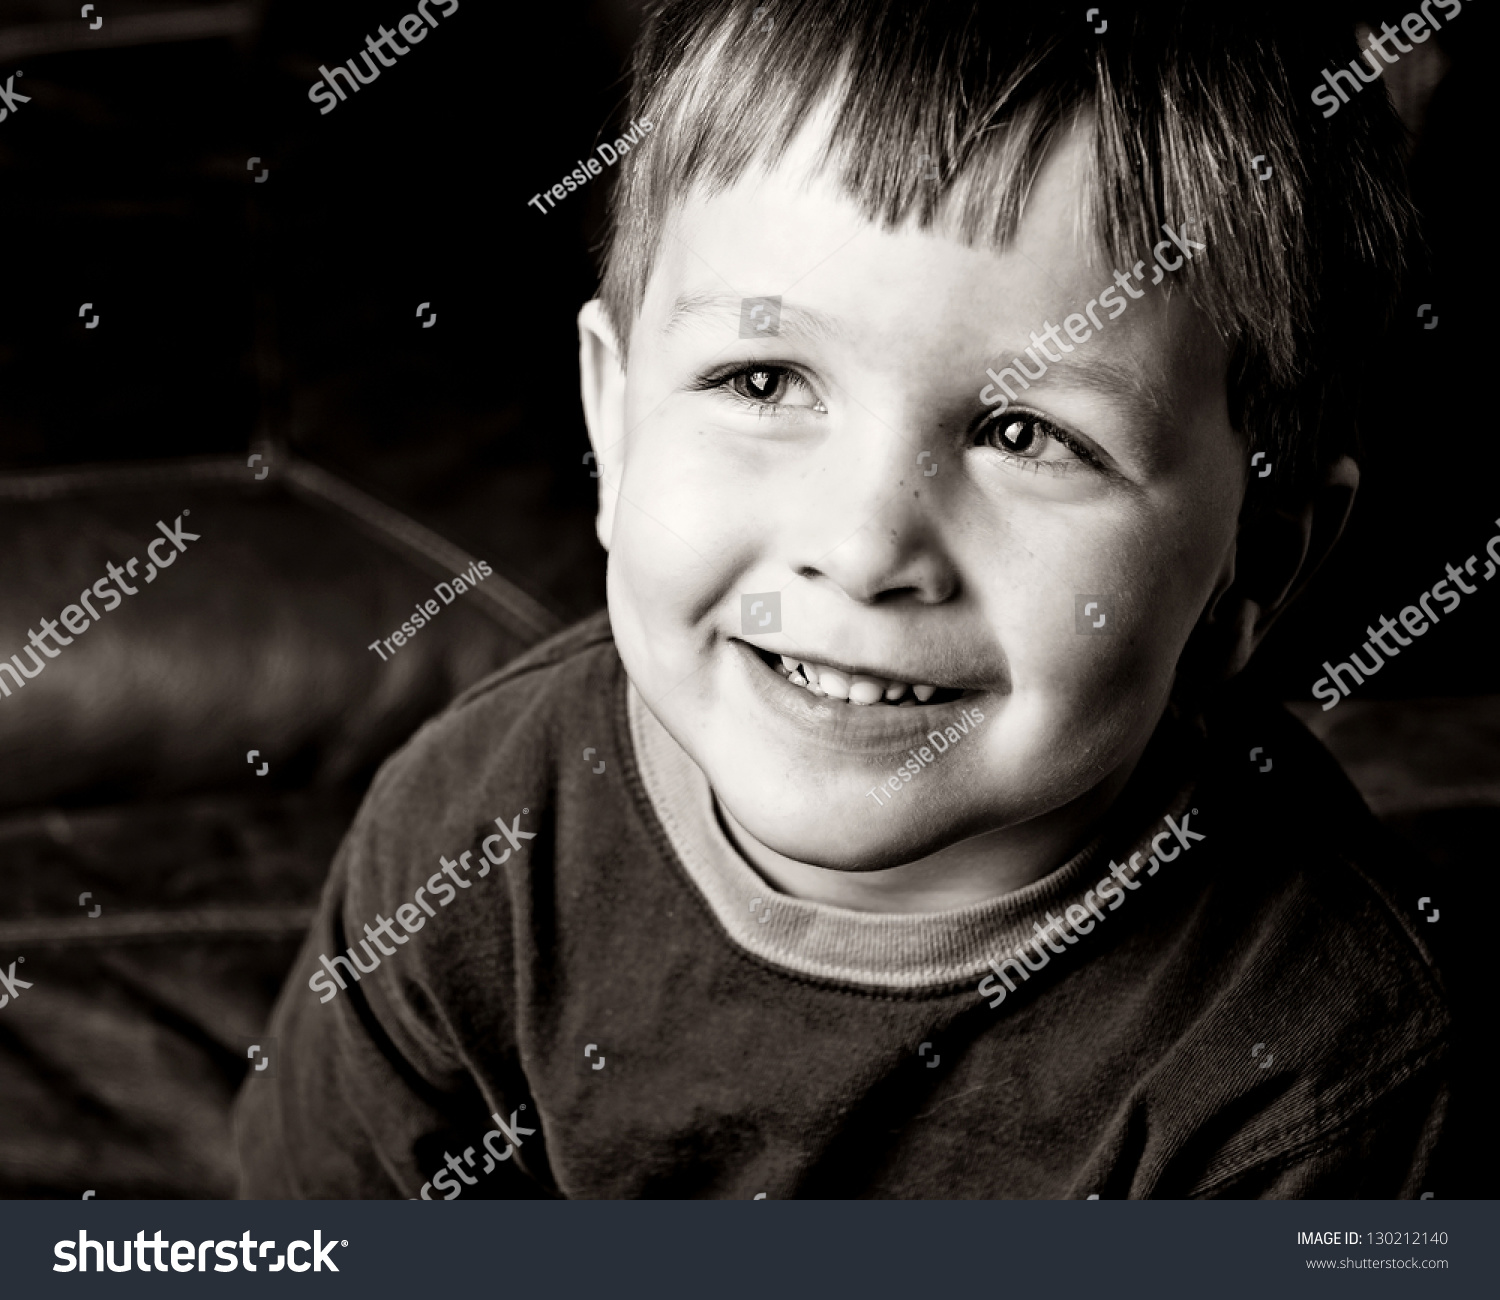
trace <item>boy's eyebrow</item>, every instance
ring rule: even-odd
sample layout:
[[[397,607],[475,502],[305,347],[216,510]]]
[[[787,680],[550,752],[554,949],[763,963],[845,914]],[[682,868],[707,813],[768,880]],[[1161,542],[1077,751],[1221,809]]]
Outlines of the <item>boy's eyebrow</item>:
[[[738,327],[743,303],[756,295],[739,295],[723,292],[693,291],[679,294],[662,329],[663,334],[670,333],[679,325],[692,320],[699,320]],[[797,307],[783,302],[780,308],[777,335],[794,334],[820,339],[828,339],[844,333],[843,327],[833,318],[814,309]]]
[[[1169,405],[1164,395],[1164,387],[1151,366],[1131,367],[1100,356],[1095,356],[1087,361],[1051,363],[1042,378],[1032,381],[1036,387],[1043,388],[1051,381],[1056,387],[1086,390],[1108,397],[1132,401],[1144,401],[1158,417],[1169,413]]]

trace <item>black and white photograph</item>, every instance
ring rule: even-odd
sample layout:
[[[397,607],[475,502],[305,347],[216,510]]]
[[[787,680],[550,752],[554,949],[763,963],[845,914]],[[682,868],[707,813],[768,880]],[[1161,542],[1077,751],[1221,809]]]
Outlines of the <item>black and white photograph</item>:
[[[786,1294],[906,1293],[951,1250],[949,1286],[1044,1280],[1069,1241],[1100,1244],[1062,1295],[1482,1295],[1498,1145],[1482,893],[1500,849],[1500,453],[1482,388],[1495,118],[1478,84],[1495,25],[1479,2],[1024,4],[1005,0],[418,0],[3,0],[0,29],[0,1195],[9,1207],[0,1271],[29,1295],[93,1285],[58,1273],[195,1273],[97,1286],[265,1287],[203,1274],[311,1271],[371,1295],[404,1293],[440,1253],[479,1278],[491,1246],[578,1261],[555,1280],[535,1257],[512,1282],[551,1295],[593,1294],[613,1242],[640,1238],[615,1280],[666,1295],[752,1294],[748,1263],[714,1282],[710,1260],[766,1248]]]

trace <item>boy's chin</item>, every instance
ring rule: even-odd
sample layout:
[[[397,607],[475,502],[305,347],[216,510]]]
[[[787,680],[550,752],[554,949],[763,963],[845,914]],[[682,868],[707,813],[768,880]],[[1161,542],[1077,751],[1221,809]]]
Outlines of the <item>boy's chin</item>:
[[[884,870],[933,854],[961,837],[953,835],[951,824],[940,831],[926,818],[914,819],[910,811],[888,806],[878,807],[870,799],[868,810],[855,807],[833,811],[827,801],[809,797],[773,799],[751,797],[748,801],[725,798],[721,791],[719,796],[739,826],[765,848],[800,863],[839,872],[864,872]]]

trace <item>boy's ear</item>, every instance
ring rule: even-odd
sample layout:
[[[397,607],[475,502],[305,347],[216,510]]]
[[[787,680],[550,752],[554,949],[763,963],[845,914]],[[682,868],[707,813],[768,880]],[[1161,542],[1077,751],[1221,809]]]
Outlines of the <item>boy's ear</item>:
[[[1311,491],[1299,503],[1284,503],[1245,518],[1230,562],[1195,636],[1197,665],[1211,678],[1223,681],[1241,672],[1276,620],[1319,569],[1345,528],[1358,488],[1360,473],[1353,459],[1344,455],[1327,468]]]
[[[595,530],[603,548],[609,549],[623,459],[625,373],[616,336],[599,299],[592,299],[583,306],[578,316],[581,393],[589,439],[593,450],[593,461],[599,484],[599,506]]]

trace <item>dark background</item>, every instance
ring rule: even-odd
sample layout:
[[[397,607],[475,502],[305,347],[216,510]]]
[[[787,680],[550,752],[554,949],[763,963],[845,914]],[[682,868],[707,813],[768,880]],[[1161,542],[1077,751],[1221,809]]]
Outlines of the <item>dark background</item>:
[[[347,819],[377,762],[452,694],[537,638],[540,628],[495,611],[451,611],[382,680],[365,645],[452,567],[278,485],[287,465],[314,464],[480,559],[564,624],[602,605],[604,557],[593,536],[594,493],[578,396],[574,313],[593,292],[608,173],[543,215],[527,204],[624,121],[624,64],[639,18],[632,0],[564,0],[535,7],[467,1],[381,77],[325,116],[306,97],[320,64],[345,61],[414,5],[105,0],[97,33],[70,3],[0,3],[0,76],[32,99],[0,124],[0,613],[8,648],[70,589],[49,565],[92,578],[123,534],[139,544],[188,500],[90,466],[209,464],[191,490],[217,524],[197,573],[154,590],[197,657],[153,679],[130,714],[98,705],[91,688],[162,650],[162,624],[124,610],[58,663],[0,713],[0,966],[25,953],[37,987],[0,1014],[0,1195],[232,1195],[226,1107]],[[1451,28],[1387,77],[1413,135],[1412,178],[1427,241],[1366,395],[1364,484],[1346,541],[1249,672],[1249,688],[1305,703],[1324,659],[1344,660],[1382,613],[1392,615],[1500,529],[1499,453],[1480,390],[1487,375],[1488,175],[1493,126],[1483,60],[1493,25],[1470,3]],[[1487,1064],[1478,914],[1500,824],[1499,596],[1485,588],[1331,714],[1302,709],[1426,872],[1443,917],[1425,926],[1470,1026],[1459,1052],[1472,1078]],[[1455,1102],[1466,1148],[1439,1195],[1464,1194],[1495,1153],[1480,1101]],[[238,759],[252,744],[273,759],[273,774],[258,786]],[[108,908],[91,931],[72,900],[89,888]],[[264,486],[238,468],[253,451],[274,473]],[[420,301],[438,313],[430,330],[414,318]],[[357,730],[379,695],[381,725]],[[101,317],[93,331],[78,318],[84,301]],[[1406,6],[1363,16],[1398,21]]]
[[[466,3],[377,81],[324,117],[306,96],[320,65],[353,57],[380,22],[392,26],[406,8],[336,3],[189,5],[108,2],[104,27],[92,34],[75,3],[0,5],[0,78],[22,67],[16,87],[33,98],[0,127],[0,238],[6,311],[0,325],[0,465],[12,468],[245,450],[264,441],[314,459],[481,551],[509,556],[508,573],[570,618],[602,604],[602,558],[590,527],[594,481],[580,465],[585,441],[577,395],[575,312],[596,286],[591,249],[604,213],[601,182],[543,216],[525,202],[589,152],[623,105],[622,65],[638,20],[628,0],[524,6]],[[108,49],[102,40],[138,16],[157,20],[158,40]],[[186,40],[163,18],[219,14],[221,38]],[[35,23],[74,47],[50,54],[9,51]],[[88,332],[76,313],[87,300],[102,319]],[[415,309],[432,302],[439,323],[422,330]],[[246,165],[252,155],[271,171],[260,185]]]

